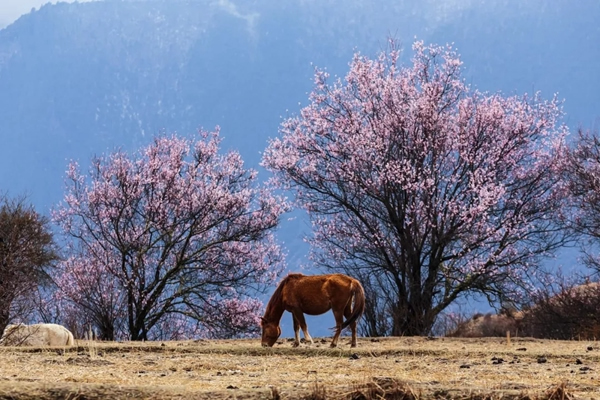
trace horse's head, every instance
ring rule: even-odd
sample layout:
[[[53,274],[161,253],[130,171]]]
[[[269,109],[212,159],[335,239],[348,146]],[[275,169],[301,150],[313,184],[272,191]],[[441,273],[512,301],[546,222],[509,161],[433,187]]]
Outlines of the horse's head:
[[[261,346],[266,347],[272,347],[275,343],[281,334],[281,330],[278,323],[276,322],[267,321],[265,318],[261,318],[262,334]]]

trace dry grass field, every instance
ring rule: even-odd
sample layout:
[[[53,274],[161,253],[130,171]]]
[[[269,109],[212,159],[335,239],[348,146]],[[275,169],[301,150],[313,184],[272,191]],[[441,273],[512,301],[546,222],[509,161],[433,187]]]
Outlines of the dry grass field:
[[[471,339],[415,337],[403,338],[359,339],[358,348],[350,349],[348,338],[342,338],[340,349],[329,349],[329,339],[317,339],[315,345],[293,348],[287,339],[280,340],[273,348],[261,348],[259,340],[206,340],[181,342],[109,343],[79,341],[77,346],[70,348],[0,348],[0,399],[206,399],[509,399],[600,399],[600,343],[585,341],[554,341],[515,337],[508,343],[506,339],[496,338]]]

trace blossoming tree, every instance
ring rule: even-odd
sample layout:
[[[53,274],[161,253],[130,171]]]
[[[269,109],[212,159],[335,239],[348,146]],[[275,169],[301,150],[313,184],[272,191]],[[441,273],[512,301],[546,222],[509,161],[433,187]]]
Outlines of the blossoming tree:
[[[212,133],[201,132],[197,141],[174,136],[156,138],[153,143],[132,156],[120,152],[94,159],[87,176],[81,173],[76,163],[71,163],[68,170],[66,196],[53,215],[69,239],[69,257],[61,264],[60,295],[89,316],[96,326],[113,336],[121,327],[111,325],[123,321],[126,336],[133,341],[161,337],[165,332],[151,332],[166,326],[176,329],[178,338],[187,326],[187,335],[200,333],[207,336],[234,336],[254,332],[258,327],[260,302],[253,297],[273,281],[283,266],[283,255],[272,234],[287,207],[286,202],[258,184],[255,171],[244,169],[242,159],[237,152],[219,153],[219,129]]]
[[[561,112],[558,100],[543,101],[538,95],[521,97],[482,93],[467,86],[461,77],[461,61],[451,46],[428,46],[416,41],[411,65],[404,67],[399,63],[399,52],[392,41],[389,49],[374,60],[356,53],[345,78],[330,83],[327,72],[318,69],[309,103],[298,115],[285,119],[280,128],[280,136],[271,141],[263,156],[263,165],[273,172],[280,187],[294,190],[298,204],[307,210],[313,223],[312,256],[321,267],[344,271],[362,279],[368,295],[363,331],[371,335],[419,335],[428,333],[440,312],[458,299],[477,293],[499,302],[514,299],[538,265],[539,258],[560,246],[566,238],[551,218],[560,210],[564,186],[556,170],[568,129],[559,123]]]
[[[596,272],[600,271],[600,257],[597,246],[600,241],[600,136],[596,133],[580,129],[578,135],[569,151],[564,170],[566,179],[569,183],[569,191],[572,201],[570,202],[571,210],[569,214],[569,227],[581,237],[581,243],[586,265]]]

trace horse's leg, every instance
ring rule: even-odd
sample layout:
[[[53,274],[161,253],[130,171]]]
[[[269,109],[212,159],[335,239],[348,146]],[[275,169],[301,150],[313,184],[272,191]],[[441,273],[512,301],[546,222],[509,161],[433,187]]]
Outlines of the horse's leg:
[[[294,313],[292,313],[293,319],[293,325],[295,336],[295,340],[293,344],[293,347],[298,347],[300,343],[300,337],[299,333],[300,325]]]
[[[308,343],[309,340],[311,344],[315,344],[311,336],[308,331],[307,325],[302,311],[301,311],[296,310],[292,312],[294,316],[295,320],[297,320],[299,325],[302,330],[304,334],[305,339]],[[299,335],[298,333],[297,339],[299,342]]]
[[[336,329],[332,342],[330,346],[331,347],[333,348],[337,346],[338,339],[341,333],[341,328],[343,321],[344,310],[340,310],[332,309],[336,323]]]
[[[350,326],[352,334],[351,345],[351,347],[356,347],[357,345],[357,336],[356,332],[357,326],[357,321],[351,323]],[[350,304],[349,302],[344,311],[344,315],[347,320],[351,315],[352,313],[351,302]]]

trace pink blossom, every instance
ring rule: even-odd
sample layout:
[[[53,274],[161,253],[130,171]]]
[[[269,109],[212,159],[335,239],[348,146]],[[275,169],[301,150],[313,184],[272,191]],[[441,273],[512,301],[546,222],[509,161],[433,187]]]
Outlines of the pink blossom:
[[[280,127],[280,136],[271,140],[263,156],[263,165],[275,174],[274,182],[281,188],[294,190],[297,204],[309,212],[313,225],[313,258],[318,264],[369,278],[399,306],[399,313],[413,312],[389,317],[406,323],[395,334],[426,334],[437,314],[459,297],[478,291],[496,298],[513,293],[524,286],[540,258],[550,253],[564,240],[551,219],[561,210],[565,191],[557,170],[568,130],[560,121],[562,111],[558,99],[544,100],[537,93],[532,96],[506,96],[479,92],[468,86],[461,77],[462,62],[451,46],[428,46],[421,42],[414,43],[412,63],[406,67],[399,64],[399,53],[392,41],[390,50],[373,59],[356,53],[345,78],[329,82],[328,73],[317,71],[309,105],[301,109],[298,115],[285,119]]]
[[[58,279],[62,296],[78,308],[93,308],[98,318],[110,316],[127,331],[130,339],[146,339],[164,334],[168,321],[177,316],[184,318],[171,333],[177,337],[195,332],[199,326],[206,330],[212,329],[208,321],[215,321],[223,313],[230,315],[228,333],[239,335],[250,329],[244,318],[254,321],[259,311],[252,296],[269,286],[283,267],[283,255],[272,235],[281,215],[289,208],[284,198],[275,195],[269,187],[258,185],[256,171],[246,169],[238,152],[220,154],[219,128],[214,132],[200,132],[196,141],[176,136],[156,138],[152,144],[131,155],[120,151],[94,159],[88,175],[81,174],[76,163],[71,164],[67,172],[67,190],[63,201],[53,214],[69,241],[68,258],[60,265],[62,274]],[[236,288],[235,292],[223,291],[224,287]]]

